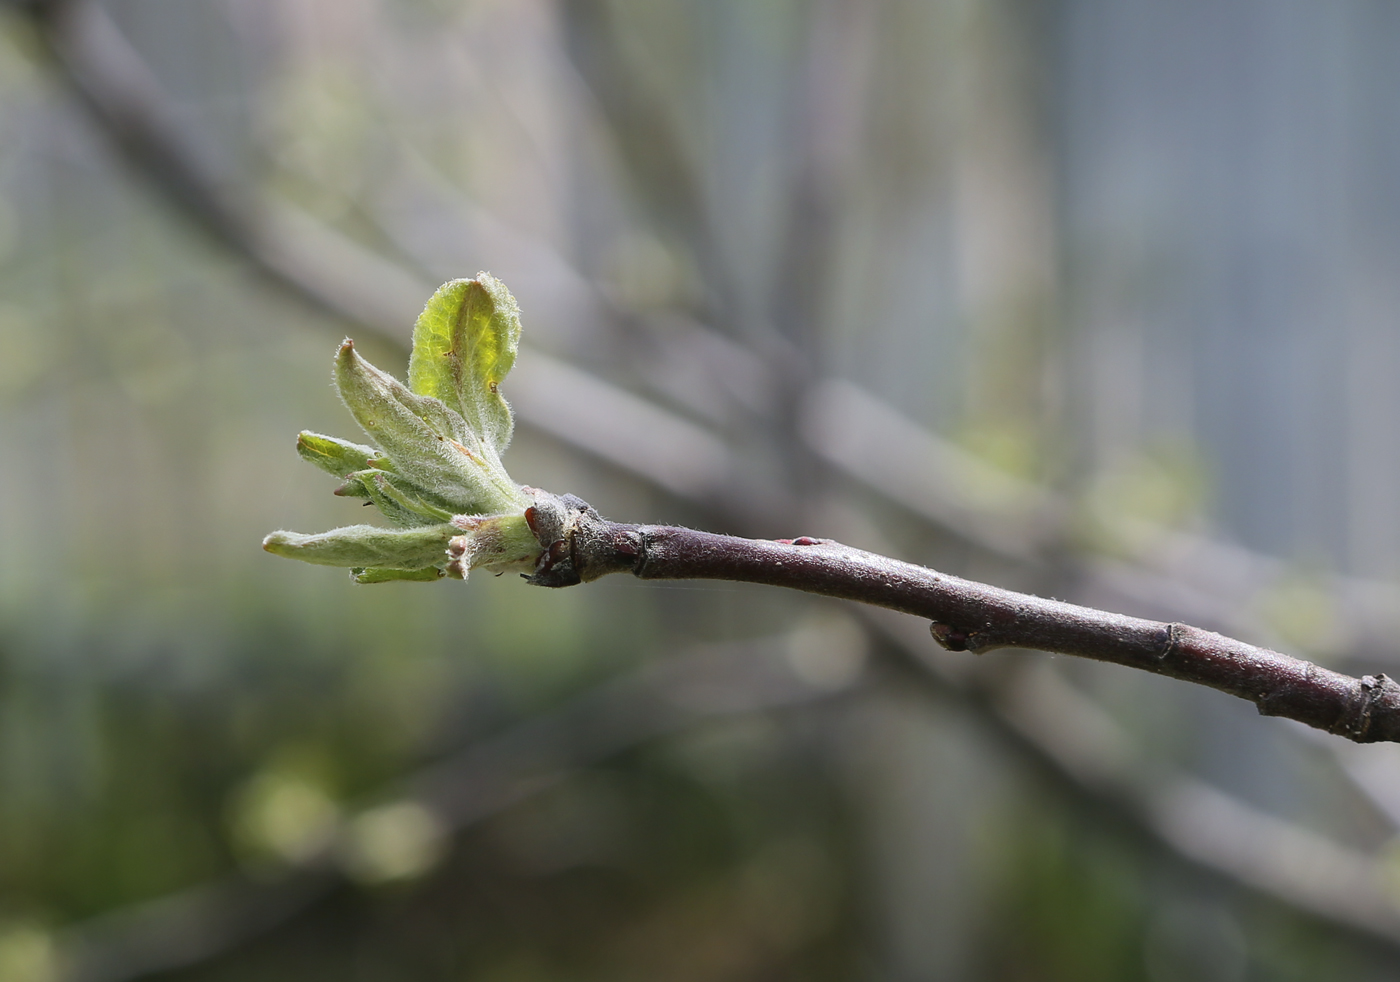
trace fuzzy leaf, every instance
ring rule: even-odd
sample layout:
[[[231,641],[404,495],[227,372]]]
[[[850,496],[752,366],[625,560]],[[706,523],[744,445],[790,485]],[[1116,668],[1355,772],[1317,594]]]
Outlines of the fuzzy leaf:
[[[349,567],[357,583],[434,579],[449,574],[463,579],[471,568],[485,567],[497,572],[534,570],[542,550],[524,515],[530,500],[503,468],[499,456],[511,438],[512,415],[498,388],[514,364],[521,330],[517,305],[504,285],[483,272],[474,280],[449,281],[434,294],[416,323],[408,386],[365,361],[347,338],[336,355],[334,378],[342,400],[378,448],[306,431],[299,436],[298,453],[317,466],[344,479],[337,495],[365,498],[401,529],[356,525],[312,536],[278,530],[263,540],[267,552],[318,564]]]
[[[446,574],[440,569],[431,567],[415,570],[398,569],[389,567],[352,568],[352,578],[356,583],[371,584],[395,581],[434,581],[441,578]]]
[[[372,467],[387,469],[392,467],[385,455],[377,449],[309,431],[304,431],[298,435],[297,450],[302,458],[329,473],[343,478],[353,472]]]
[[[372,470],[350,475],[357,480],[367,496],[385,516],[401,527],[415,527],[445,522],[452,518],[454,512],[447,504],[401,478]]]
[[[421,528],[396,530],[366,525],[351,526],[313,535],[282,531],[273,532],[263,541],[263,549],[274,554],[315,564],[353,568],[381,566],[412,570],[447,563],[446,548],[448,540],[461,533],[448,523]]]
[[[408,382],[414,393],[439,399],[462,416],[471,431],[480,437],[480,452],[496,462],[510,441],[513,425],[511,410],[498,389],[515,362],[521,330],[518,305],[504,285],[488,273],[482,272],[474,280],[458,279],[442,285],[428,302],[415,324]]]
[[[460,414],[435,397],[415,394],[407,386],[363,360],[348,340],[342,344],[336,359],[335,377],[342,399],[365,431],[378,440],[397,471],[415,485],[461,512],[493,512],[523,510],[525,500],[494,454],[483,454],[480,442]]]

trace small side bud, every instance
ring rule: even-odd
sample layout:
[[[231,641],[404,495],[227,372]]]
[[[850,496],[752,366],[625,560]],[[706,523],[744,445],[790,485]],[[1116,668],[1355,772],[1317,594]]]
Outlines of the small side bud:
[[[446,575],[452,578],[465,581],[468,577],[470,569],[471,536],[467,535],[458,535],[449,540],[447,548],[448,563],[445,567]]]
[[[517,514],[487,516],[457,516],[452,519],[451,526],[464,532],[448,540],[446,551],[448,559],[446,570],[448,576],[465,580],[470,569],[485,568],[493,572],[528,572],[535,568],[542,551],[524,516]]]

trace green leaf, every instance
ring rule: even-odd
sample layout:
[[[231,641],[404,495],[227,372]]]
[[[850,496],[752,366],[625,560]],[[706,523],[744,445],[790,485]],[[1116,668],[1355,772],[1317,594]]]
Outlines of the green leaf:
[[[301,457],[321,469],[339,477],[346,477],[353,472],[368,468],[391,469],[392,466],[381,450],[309,431],[304,431],[298,435],[297,450]]]
[[[408,386],[364,360],[347,338],[335,358],[334,380],[345,405],[378,448],[307,431],[297,439],[300,456],[344,481],[335,494],[369,499],[399,530],[357,524],[312,536],[278,530],[263,540],[266,551],[316,564],[349,567],[357,583],[436,579],[448,574],[463,579],[471,568],[531,571],[542,552],[525,514],[530,501],[501,465],[500,456],[512,436],[512,415],[498,388],[514,364],[521,330],[518,307],[505,286],[484,272],[474,280],[449,281],[434,294],[416,323]]]
[[[284,531],[273,532],[263,541],[263,549],[274,554],[315,564],[353,568],[381,566],[412,570],[447,563],[446,549],[448,541],[461,533],[451,525],[440,524],[423,528],[396,530],[366,525],[355,525],[313,535]]]
[[[342,343],[335,364],[335,379],[342,398],[360,425],[381,444],[397,471],[424,491],[448,503],[454,509],[467,514],[523,510],[526,501],[495,455],[484,453],[477,437],[460,414],[435,397],[415,394],[405,385],[361,358],[349,340]]]
[[[458,279],[442,285],[429,300],[415,325],[408,383],[415,394],[437,398],[462,416],[471,430],[480,437],[482,452],[496,462],[510,441],[513,425],[511,410],[498,389],[515,363],[521,331],[518,304],[503,284],[488,273],[480,272],[474,280]]]
[[[446,574],[440,569],[431,567],[415,570],[409,570],[386,567],[352,568],[352,578],[356,583],[371,584],[395,581],[434,581],[441,578]]]
[[[401,478],[372,470],[368,470],[352,475],[364,490],[366,495],[386,517],[403,527],[413,527],[445,522],[453,518],[453,510],[445,503]]]

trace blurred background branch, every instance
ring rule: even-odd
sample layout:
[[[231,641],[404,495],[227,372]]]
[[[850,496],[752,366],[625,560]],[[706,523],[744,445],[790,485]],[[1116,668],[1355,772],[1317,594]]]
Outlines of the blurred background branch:
[[[702,650],[671,656],[593,688],[563,707],[532,717],[399,780],[347,814],[328,813],[320,826],[306,829],[310,848],[280,856],[283,866],[240,875],[98,917],[61,934],[57,959],[65,978],[80,982],[119,982],[197,964],[220,955],[290,920],[343,884],[376,885],[419,876],[442,861],[454,835],[566,781],[575,770],[598,764],[649,740],[730,716],[810,705],[833,697],[833,689],[797,677],[780,643]]]

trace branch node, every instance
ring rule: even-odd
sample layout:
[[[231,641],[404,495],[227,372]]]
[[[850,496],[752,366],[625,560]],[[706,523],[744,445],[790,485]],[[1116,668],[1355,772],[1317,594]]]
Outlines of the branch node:
[[[522,491],[534,502],[526,511],[525,518],[543,550],[532,574],[523,577],[534,586],[564,587],[593,580],[612,572],[635,572],[644,560],[644,540],[637,527],[607,521],[588,503],[572,494],[556,495],[536,488],[522,487]]]
[[[1176,650],[1181,641],[1183,635],[1188,629],[1187,625],[1176,622],[1166,624],[1163,634],[1162,648],[1156,657],[1159,663],[1165,662]]]
[[[1371,732],[1373,720],[1377,711],[1400,706],[1400,685],[1383,673],[1360,677],[1342,714],[1328,731],[1335,734],[1344,736],[1356,742],[1374,742],[1378,740],[1394,739],[1383,734]]]

